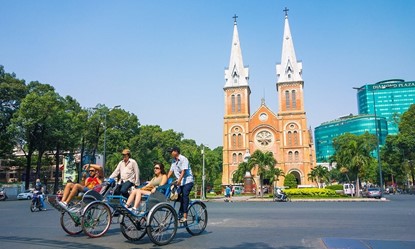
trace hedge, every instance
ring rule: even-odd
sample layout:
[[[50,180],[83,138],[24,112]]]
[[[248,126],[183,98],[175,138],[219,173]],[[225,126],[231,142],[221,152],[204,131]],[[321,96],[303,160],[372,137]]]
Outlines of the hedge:
[[[335,190],[329,189],[309,188],[302,188],[298,189],[285,189],[284,192],[292,197],[339,197],[342,195],[337,194]]]

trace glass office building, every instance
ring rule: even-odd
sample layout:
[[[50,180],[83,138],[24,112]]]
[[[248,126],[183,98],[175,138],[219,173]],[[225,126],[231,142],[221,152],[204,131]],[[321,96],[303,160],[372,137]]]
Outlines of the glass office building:
[[[371,134],[376,134],[376,125],[375,120],[378,120],[378,134],[380,134],[380,144],[384,144],[387,134],[387,123],[385,118],[381,117],[376,117],[376,119],[374,115],[349,115],[332,121],[326,122],[315,128],[315,139],[316,155],[316,159],[318,163],[326,162],[330,162],[330,157],[334,154],[333,139],[343,134],[348,133],[359,135],[363,134],[367,131]],[[373,151],[373,156],[377,156],[376,151]]]
[[[401,115],[409,109],[410,105],[415,104],[415,81],[409,82],[403,81],[405,80],[396,79],[383,81],[370,85],[365,85],[357,89],[358,113],[361,114],[371,114],[386,118],[388,125],[388,135],[395,135],[399,132],[398,127]]]
[[[345,116],[335,120],[323,123],[319,126],[315,128],[315,134],[316,158],[318,163],[329,162],[330,157],[334,154],[334,149],[332,145],[333,138],[348,132],[353,134],[360,135],[367,131],[372,134],[379,134],[380,142],[380,146],[384,145],[385,141],[387,135],[395,135],[399,132],[398,127],[401,115],[409,109],[410,105],[415,104],[415,81],[408,82],[398,79],[393,79],[379,82],[374,84],[367,84],[361,87],[357,88],[358,115]],[[377,156],[376,151],[374,151],[374,156]],[[377,125],[375,120],[378,120]]]

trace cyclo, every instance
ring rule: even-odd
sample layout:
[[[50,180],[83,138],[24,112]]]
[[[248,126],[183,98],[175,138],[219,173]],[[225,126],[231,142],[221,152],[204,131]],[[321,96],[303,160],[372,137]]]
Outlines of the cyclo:
[[[86,209],[92,202],[101,201],[105,201],[108,195],[112,194],[113,190],[115,189],[116,185],[114,180],[111,180],[102,182],[102,188],[100,192],[96,192],[95,190],[90,190],[86,192],[81,196],[76,196],[71,202],[68,209],[62,208],[58,203],[61,197],[60,195],[48,195],[47,200],[51,206],[61,212],[60,223],[64,231],[70,235],[76,235],[84,231],[88,236],[93,237],[100,237],[95,235],[88,230],[87,231],[88,225],[84,225],[84,219],[83,219]],[[116,210],[112,208],[112,215],[114,215]]]
[[[133,213],[125,207],[126,198],[122,196],[112,194],[116,187],[114,179],[110,179],[103,183],[104,187],[100,193],[92,190],[86,192],[78,203],[74,204],[72,208],[67,210],[60,207],[57,203],[56,198],[48,197],[48,202],[62,213],[60,221],[62,227],[68,234],[73,235],[81,233],[82,231],[90,237],[95,238],[104,235],[109,228],[115,213],[118,213],[120,218],[120,229],[125,238],[131,241],[138,241],[147,233],[151,241],[159,246],[168,244],[175,237],[178,226],[178,215],[175,209],[176,203],[175,201],[172,206],[166,199],[170,194],[170,183],[158,188],[156,192],[148,196],[143,196],[143,200],[146,204],[145,212],[138,214]],[[207,225],[208,218],[206,206],[202,201],[191,201],[189,204],[187,222],[183,223],[180,227],[184,227],[192,235],[199,235],[204,231]]]
[[[83,215],[83,226],[90,225],[83,230],[89,235],[93,232],[99,237],[107,231],[111,222],[112,215],[110,209],[115,207],[121,215],[120,229],[124,237],[131,241],[137,241],[143,238],[147,234],[152,242],[160,246],[170,243],[175,237],[178,228],[185,228],[192,235],[199,235],[204,231],[207,225],[208,217],[206,206],[203,202],[197,200],[189,202],[187,221],[179,226],[178,223],[179,215],[176,210],[176,201],[171,204],[167,201],[170,194],[171,180],[169,183],[159,187],[155,193],[143,197],[142,201],[145,201],[145,212],[137,214],[132,212],[125,205],[126,199],[122,196],[107,195],[107,202],[97,200],[87,205]]]

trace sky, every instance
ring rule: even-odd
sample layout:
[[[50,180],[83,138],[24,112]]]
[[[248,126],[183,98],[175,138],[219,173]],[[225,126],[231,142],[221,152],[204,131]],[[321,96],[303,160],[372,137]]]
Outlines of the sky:
[[[120,1],[96,0],[46,1],[0,0],[0,63],[8,73],[14,72],[18,78],[52,85],[61,96],[72,96],[85,108],[103,104],[110,108],[119,104],[125,110],[136,115],[142,125],[158,125],[164,130],[171,129],[184,134],[184,138],[194,140],[211,148],[222,146],[224,103],[224,70],[229,64],[233,28],[234,14],[238,16],[237,22],[244,63],[250,68],[251,114],[259,108],[263,97],[274,113],[278,112],[275,65],[281,61],[281,54],[285,6],[289,9],[288,15],[297,59],[303,62],[304,94],[308,125],[313,129],[323,123],[351,113],[357,114],[356,92],[353,88],[389,79],[415,81],[415,0],[336,0],[283,0],[279,1],[217,0],[202,1],[182,0],[155,0],[151,1],[129,0]]]

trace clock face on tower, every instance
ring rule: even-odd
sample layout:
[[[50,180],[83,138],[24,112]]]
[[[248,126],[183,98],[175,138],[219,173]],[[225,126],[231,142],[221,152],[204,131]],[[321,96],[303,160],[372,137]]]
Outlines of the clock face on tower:
[[[255,140],[256,144],[262,147],[267,147],[272,144],[273,140],[273,136],[272,135],[269,131],[264,130],[259,132],[258,132],[255,137]]]

